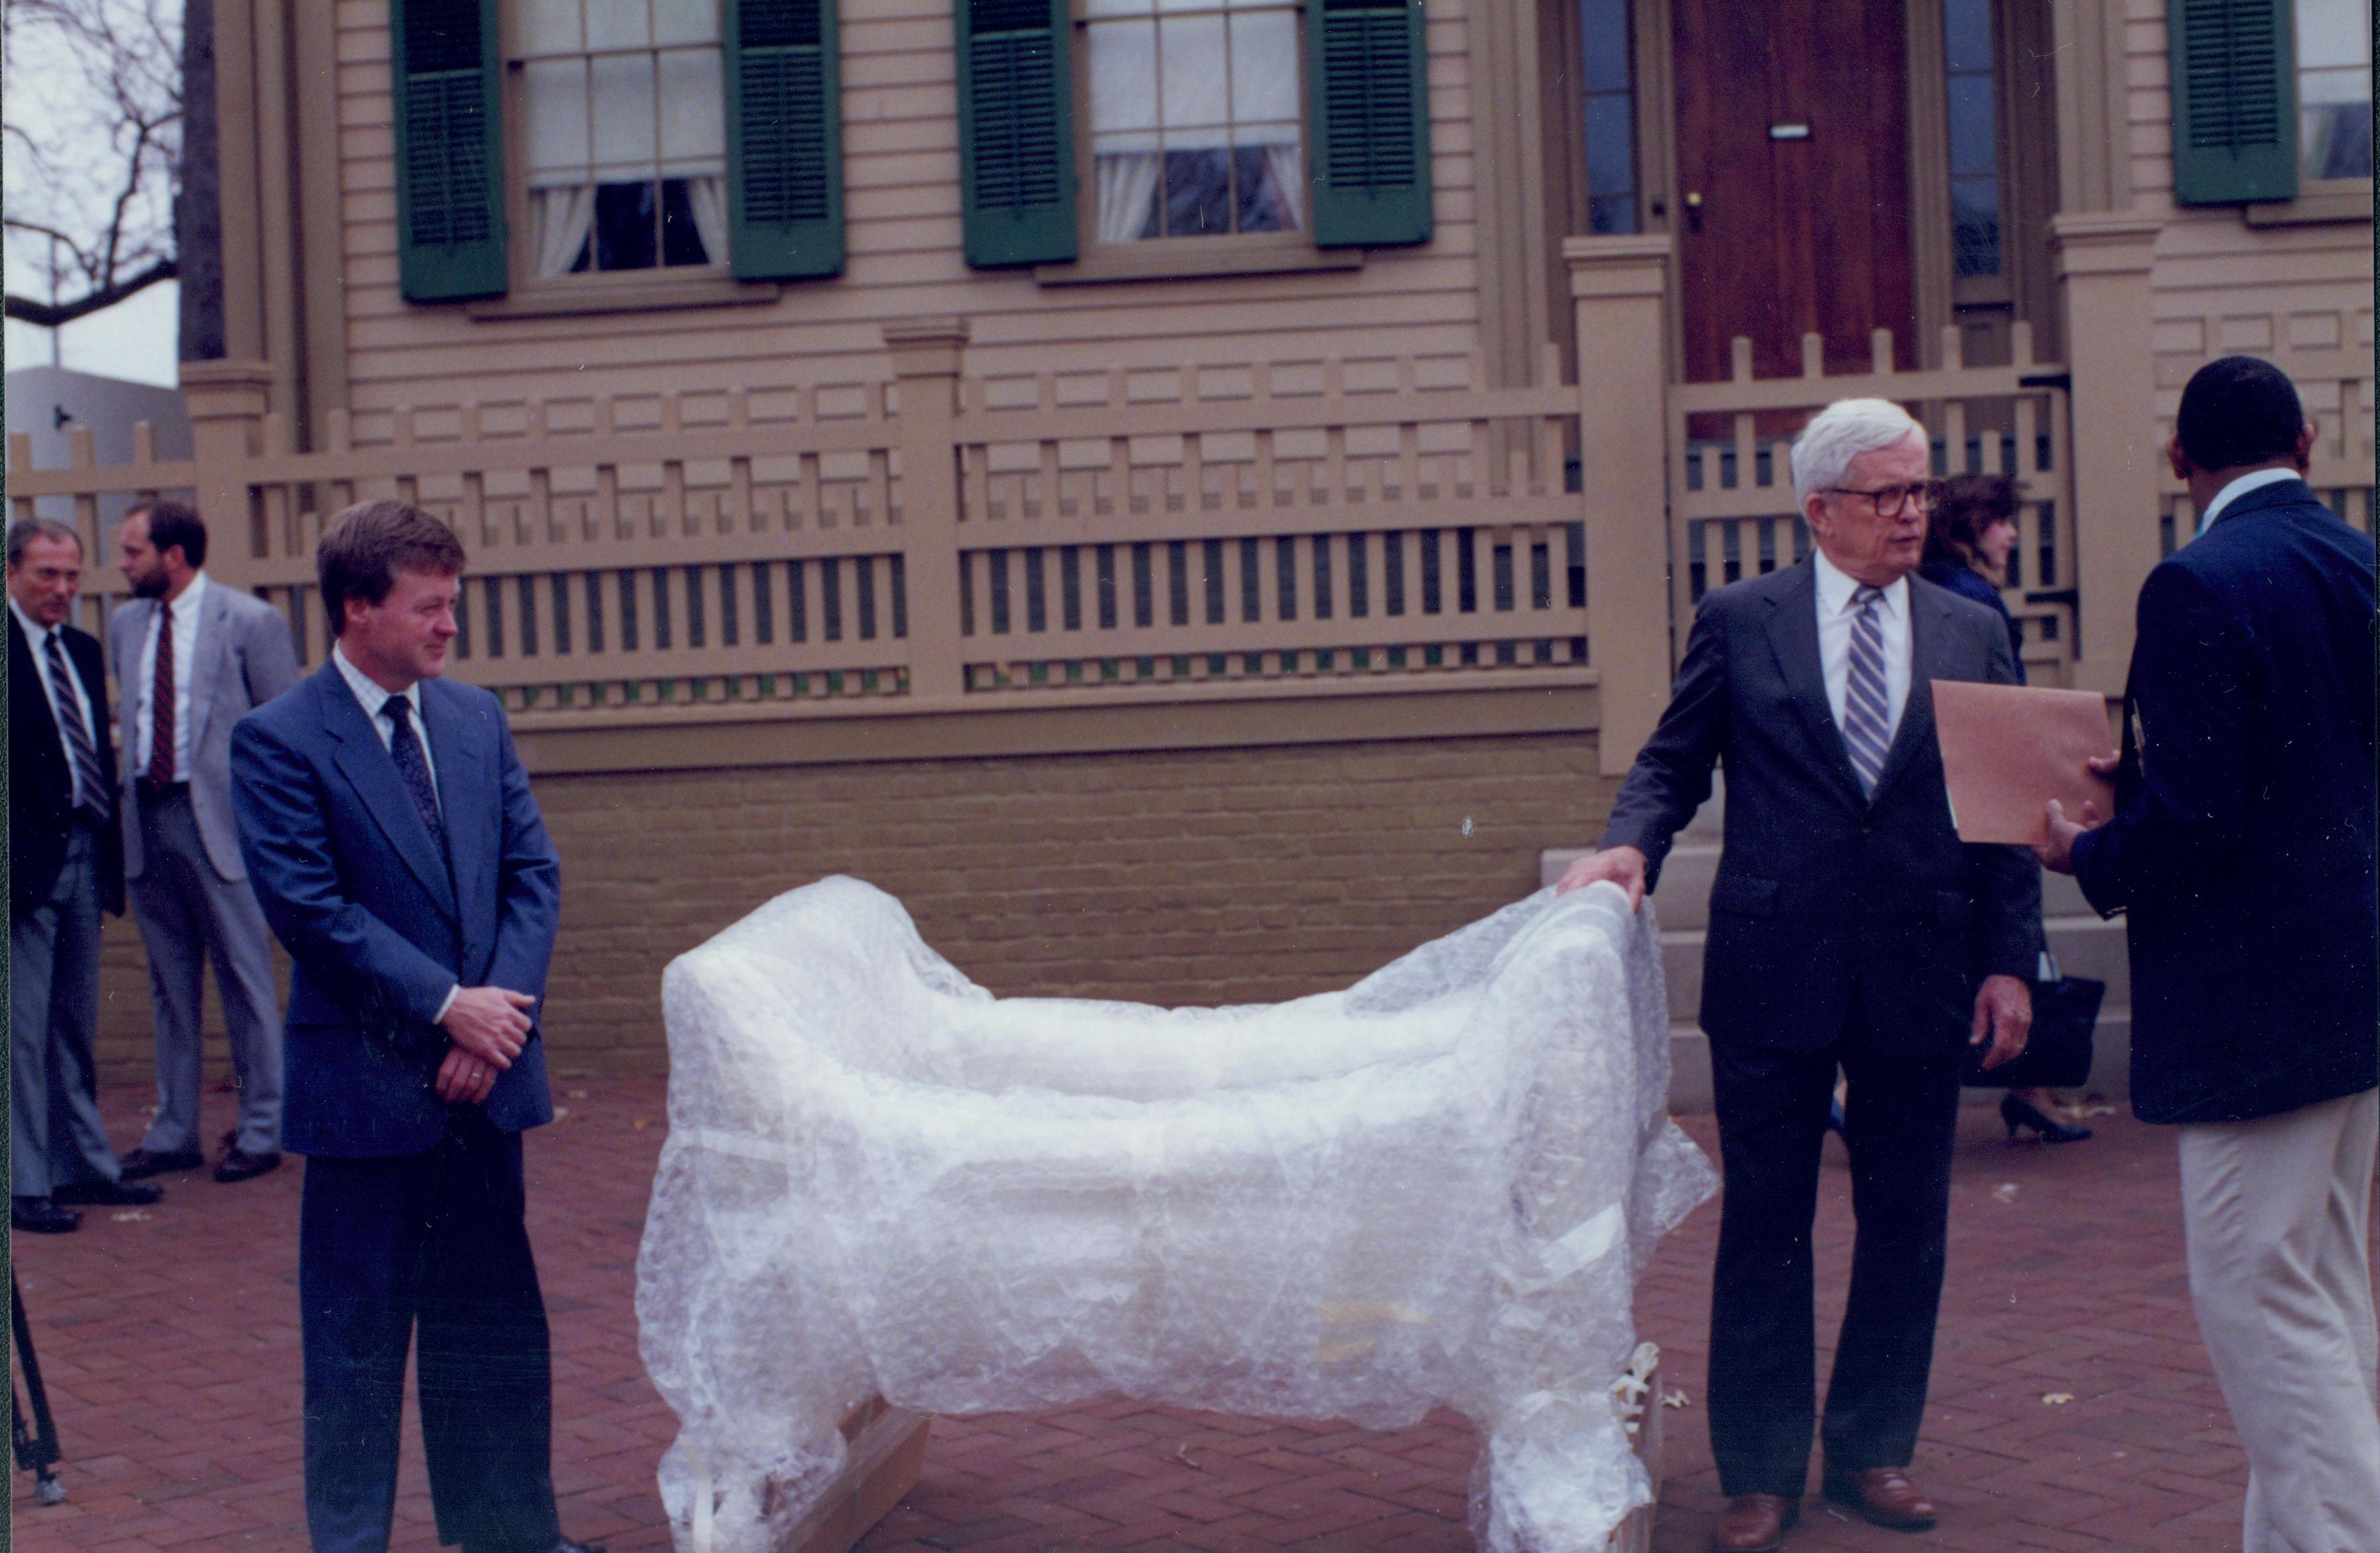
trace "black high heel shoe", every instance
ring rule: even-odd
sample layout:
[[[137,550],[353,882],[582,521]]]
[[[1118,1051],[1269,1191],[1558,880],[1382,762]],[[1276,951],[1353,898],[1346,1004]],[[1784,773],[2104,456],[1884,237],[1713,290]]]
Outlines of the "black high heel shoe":
[[[2054,1120],[2036,1108],[2010,1094],[2004,1096],[1998,1109],[2011,1142],[2015,1140],[2021,1127],[2031,1127],[2040,1141],[2053,1145],[2086,1140],[2093,1135],[2092,1129],[2062,1123]]]

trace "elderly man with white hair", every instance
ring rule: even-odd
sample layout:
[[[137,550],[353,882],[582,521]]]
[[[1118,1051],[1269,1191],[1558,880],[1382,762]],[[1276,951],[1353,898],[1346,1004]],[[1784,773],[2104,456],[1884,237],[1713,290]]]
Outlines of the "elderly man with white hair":
[[[1816,1408],[1812,1234],[1823,1138],[1838,1065],[1850,1076],[1846,1126],[1858,1237],[1824,1413],[1822,1492],[1874,1523],[1913,1531],[1934,1524],[1937,1509],[1907,1477],[1924,1411],[1944,1265],[1950,1164],[1964,1048],[1986,1043],[1992,1066],[2022,1051],[2041,940],[2039,867],[2025,849],[1962,843],[1953,831],[1928,690],[1934,679],[2015,684],[2018,671],[1998,614],[1916,577],[1934,488],[1925,430],[1895,404],[1847,399],[1817,414],[1791,449],[1795,491],[1817,549],[1801,564],[1715,590],[1702,600],[1668,710],[1626,778],[1597,852],[1572,867],[1564,889],[1609,879],[1640,899],[1725,763],[1724,846],[1712,891],[1700,1017],[1710,1046],[1725,1186],[1714,1285],[1708,1395],[1712,1445],[1729,1502],[1712,1539],[1722,1553],[1779,1548],[1800,1514]]]

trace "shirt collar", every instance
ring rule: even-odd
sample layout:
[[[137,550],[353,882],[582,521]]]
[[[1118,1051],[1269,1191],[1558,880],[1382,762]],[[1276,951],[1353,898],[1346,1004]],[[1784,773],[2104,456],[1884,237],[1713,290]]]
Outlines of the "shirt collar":
[[[161,599],[160,602],[164,612],[169,618],[180,618],[185,613],[185,605],[194,611],[208,585],[206,574],[201,570],[194,574],[190,582],[179,598],[169,603]]]
[[[1854,594],[1862,585],[1831,563],[1822,551],[1813,547],[1812,554],[1815,568],[1818,601],[1822,615],[1840,614],[1848,610]],[[1881,603],[1886,612],[1897,619],[1904,613],[1908,586],[1905,575],[1881,590]]]
[[[2198,532],[2203,534],[2210,528],[2227,507],[2245,494],[2266,486],[2301,478],[2295,468],[2279,467],[2257,470],[2233,479],[2219,491],[2201,516]]]
[[[334,643],[331,656],[341,675],[370,718],[377,722],[388,701],[400,697],[407,701],[417,733],[420,731],[420,700],[419,681],[398,693],[389,692],[373,681],[345,654],[342,647]]]
[[[55,627],[43,627],[32,620],[11,595],[8,600],[8,607],[37,652],[42,649],[47,637]]]

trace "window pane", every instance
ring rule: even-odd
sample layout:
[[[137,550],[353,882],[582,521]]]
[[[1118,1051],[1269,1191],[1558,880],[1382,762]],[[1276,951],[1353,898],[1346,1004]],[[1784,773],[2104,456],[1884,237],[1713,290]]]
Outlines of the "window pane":
[[[720,0],[653,0],[653,40],[660,44],[698,42],[711,43],[719,41]]]
[[[586,0],[588,46],[591,49],[644,46],[651,42],[650,0]]]
[[[1955,73],[1988,72],[1993,69],[1991,0],[1944,0],[1944,20],[1946,38],[1946,63],[1949,70]]]
[[[1154,0],[1087,0],[1086,14],[1092,18],[1113,16],[1147,16],[1154,11]]]
[[[1232,205],[1230,155],[1220,149],[1167,152],[1164,158],[1164,186],[1165,234],[1172,237],[1226,234],[1231,230]]]
[[[714,172],[724,168],[722,54],[715,47],[668,51],[659,55],[660,154],[664,173]]]
[[[631,165],[650,175],[657,156],[657,121],[654,91],[655,62],[650,54],[596,57],[590,62],[594,108],[594,156],[600,168],[624,171]]]
[[[702,265],[710,261],[692,202],[688,179],[669,179],[662,182],[662,262],[666,266]]]
[[[1589,230],[1592,235],[1618,235],[1632,234],[1637,230],[1634,199],[1633,195],[1597,195],[1589,201]]]
[[[581,20],[581,0],[520,0],[518,15],[523,51],[529,54],[573,52],[584,48]]]
[[[1988,176],[1998,170],[1992,77],[1985,75],[1951,78],[1948,84],[1950,171],[1955,176]]]
[[[1600,195],[1633,191],[1632,103],[1626,95],[1605,93],[1588,97],[1584,110],[1589,191]]]
[[[2367,91],[2359,102],[2317,103],[2301,109],[2301,140],[2303,154],[2302,176],[2307,178],[2338,178],[2369,179],[2372,176],[2373,105]]]
[[[1951,186],[1955,274],[1961,277],[1996,275],[2001,273],[2000,237],[1998,180],[1993,178],[1954,178]]]
[[[656,261],[656,230],[653,183],[645,181],[631,183],[605,183],[597,188],[593,238],[597,268],[605,271],[652,268]]]
[[[1298,63],[1295,17],[1285,9],[1239,15],[1231,18],[1231,115],[1242,124],[1261,120],[1295,121],[1299,115]]]
[[[1169,148],[1217,148],[1228,142],[1224,128],[1229,119],[1224,19],[1219,15],[1168,18],[1160,23],[1159,53],[1160,109]]]
[[[2296,0],[2297,64],[2303,69],[2369,65],[2371,58],[2371,28],[2368,7],[2362,0]]]
[[[1298,224],[1276,176],[1281,171],[1279,160],[1262,146],[1244,146],[1232,152],[1237,194],[1237,229],[1244,232],[1293,230]]]
[[[1630,91],[1626,0],[1582,0],[1581,12],[1583,89],[1588,92]]]
[[[1157,149],[1153,132],[1158,123],[1156,25],[1153,20],[1103,23],[1087,29],[1091,86],[1091,121],[1099,150]],[[1114,131],[1148,131],[1146,135],[1111,140]]]
[[[526,164],[533,187],[542,182],[539,174],[565,171],[582,175],[589,163],[588,70],[585,59],[533,60],[523,66],[523,93],[526,125]]]

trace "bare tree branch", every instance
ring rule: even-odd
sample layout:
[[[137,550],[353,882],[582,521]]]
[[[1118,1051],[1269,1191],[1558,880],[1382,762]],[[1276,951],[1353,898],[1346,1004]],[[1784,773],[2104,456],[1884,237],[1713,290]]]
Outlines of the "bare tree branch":
[[[121,302],[153,285],[177,277],[179,268],[174,260],[168,258],[132,276],[79,297],[71,302],[54,305],[10,294],[5,297],[5,317],[53,329]]]

